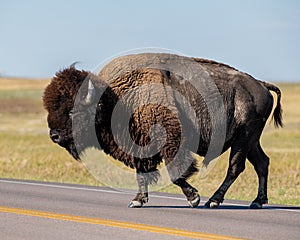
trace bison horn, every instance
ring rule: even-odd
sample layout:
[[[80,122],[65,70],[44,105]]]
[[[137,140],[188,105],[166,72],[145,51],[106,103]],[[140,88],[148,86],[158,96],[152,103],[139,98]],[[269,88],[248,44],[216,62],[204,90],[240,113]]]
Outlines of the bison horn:
[[[95,89],[93,84],[91,80],[89,80],[88,85],[88,92],[83,102],[84,105],[89,105],[93,102],[95,95]]]
[[[75,65],[81,62],[78,61],[73,62],[70,66],[70,68],[75,68],[77,66]]]

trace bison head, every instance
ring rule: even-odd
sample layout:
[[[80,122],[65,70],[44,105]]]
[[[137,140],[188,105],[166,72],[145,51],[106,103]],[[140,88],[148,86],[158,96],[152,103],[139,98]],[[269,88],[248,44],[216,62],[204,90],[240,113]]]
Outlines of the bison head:
[[[48,116],[47,119],[50,130],[49,134],[52,141],[65,148],[76,160],[80,160],[79,154],[88,146],[92,145],[89,141],[89,134],[94,128],[94,119],[90,119],[94,116],[91,112],[91,105],[94,105],[95,101],[95,90],[92,81],[97,77],[85,71],[78,70],[73,66],[70,67],[56,73],[56,74],[52,79],[50,83],[45,89],[43,97],[44,106],[48,112]],[[77,142],[73,139],[80,139]]]

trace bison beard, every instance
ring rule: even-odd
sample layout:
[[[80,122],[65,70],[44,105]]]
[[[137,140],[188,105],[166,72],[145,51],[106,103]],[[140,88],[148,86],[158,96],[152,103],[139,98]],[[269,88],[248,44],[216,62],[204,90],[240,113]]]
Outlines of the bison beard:
[[[159,177],[157,168],[164,158],[172,182],[181,188],[191,207],[197,207],[200,201],[198,191],[187,182],[188,178],[198,171],[196,161],[191,152],[205,157],[210,144],[212,128],[212,120],[204,99],[190,83],[171,72],[153,68],[144,68],[127,71],[127,67],[136,62],[142,62],[165,61],[173,56],[196,63],[210,75],[210,79],[216,86],[222,99],[226,113],[226,136],[221,152],[231,149],[227,174],[223,183],[205,205],[209,208],[218,207],[229,187],[244,169],[246,157],[253,165],[259,179],[258,195],[249,207],[254,208],[260,208],[268,201],[267,194],[267,183],[269,159],[260,146],[259,140],[267,119],[271,112],[273,105],[273,98],[269,91],[275,91],[277,95],[277,103],[273,115],[276,126],[282,126],[281,108],[280,103],[281,94],[279,89],[271,84],[260,81],[227,65],[204,59],[180,57],[168,54],[138,54],[117,58],[110,63],[96,76],[85,71],[79,71],[72,66],[57,73],[45,90],[43,98],[45,108],[48,112],[48,124],[52,141],[65,148],[76,160],[80,160],[80,154],[88,147],[97,147],[98,142],[105,153],[122,162],[127,166],[136,169],[136,175],[139,191],[131,202],[129,207],[140,207],[148,201],[148,185],[157,182]],[[125,139],[123,117],[118,116],[120,127],[114,136],[111,124],[113,111],[120,99],[126,94],[145,84],[161,84],[165,90],[157,90],[149,88],[149,94],[154,94],[157,100],[162,99],[161,104],[148,104],[137,107],[130,117],[129,126],[130,139]],[[117,143],[131,140],[138,146],[147,148],[153,140],[164,143],[159,151],[150,156],[140,157],[127,150],[133,148],[129,143],[122,147]],[[185,107],[168,89],[172,89],[185,97],[196,113],[196,124],[187,113]],[[124,103],[125,112],[131,103],[144,97],[133,93]],[[163,132],[158,131],[151,135],[151,129],[153,125],[162,126]],[[97,145],[91,136],[90,132],[96,132]],[[113,71],[124,72],[116,76]],[[182,128],[183,125],[188,126],[185,133]],[[197,148],[191,147],[196,142]],[[211,160],[205,159],[204,164]],[[196,81],[204,81],[200,78]]]

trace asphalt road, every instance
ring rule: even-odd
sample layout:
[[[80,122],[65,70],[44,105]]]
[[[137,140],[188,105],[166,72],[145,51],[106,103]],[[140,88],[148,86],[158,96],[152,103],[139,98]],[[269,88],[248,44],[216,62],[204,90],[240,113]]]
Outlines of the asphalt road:
[[[72,185],[0,179],[0,239],[7,240],[27,240],[62,239],[67,240],[72,239],[107,239],[111,240],[118,239],[152,239],[173,239],[237,239],[241,238],[252,239],[300,239],[300,207],[267,205],[263,210],[254,210],[248,209],[249,202],[227,201],[218,209],[206,209],[202,207],[206,199],[202,198],[199,208],[193,209],[189,208],[183,196],[174,194],[151,193],[149,203],[140,209],[131,209],[126,207],[133,196],[133,193],[106,188],[77,185]]]

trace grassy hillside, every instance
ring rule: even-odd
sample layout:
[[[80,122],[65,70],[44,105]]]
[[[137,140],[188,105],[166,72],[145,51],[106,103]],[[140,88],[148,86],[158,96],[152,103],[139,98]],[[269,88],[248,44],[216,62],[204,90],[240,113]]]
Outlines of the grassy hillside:
[[[97,185],[102,185],[86,169],[83,165],[73,160],[65,150],[52,143],[49,138],[46,120],[46,113],[43,108],[41,99],[44,87],[48,84],[48,80],[4,79],[0,79],[0,178],[11,178],[74,183]],[[271,123],[266,126],[262,139],[262,146],[271,159],[269,182],[269,203],[293,204],[300,205],[300,109],[298,105],[300,101],[300,84],[280,84],[283,96],[282,103],[284,111],[283,115],[285,127],[281,129],[275,129]],[[225,177],[228,161],[228,153],[225,153],[220,159],[207,177],[199,180],[199,176],[195,176],[190,181],[198,188],[201,195],[211,196]],[[257,189],[257,178],[252,166],[247,163],[246,169],[233,185],[226,196],[227,198],[251,200],[255,198]],[[180,192],[176,186],[168,186],[162,190],[170,192]]]

